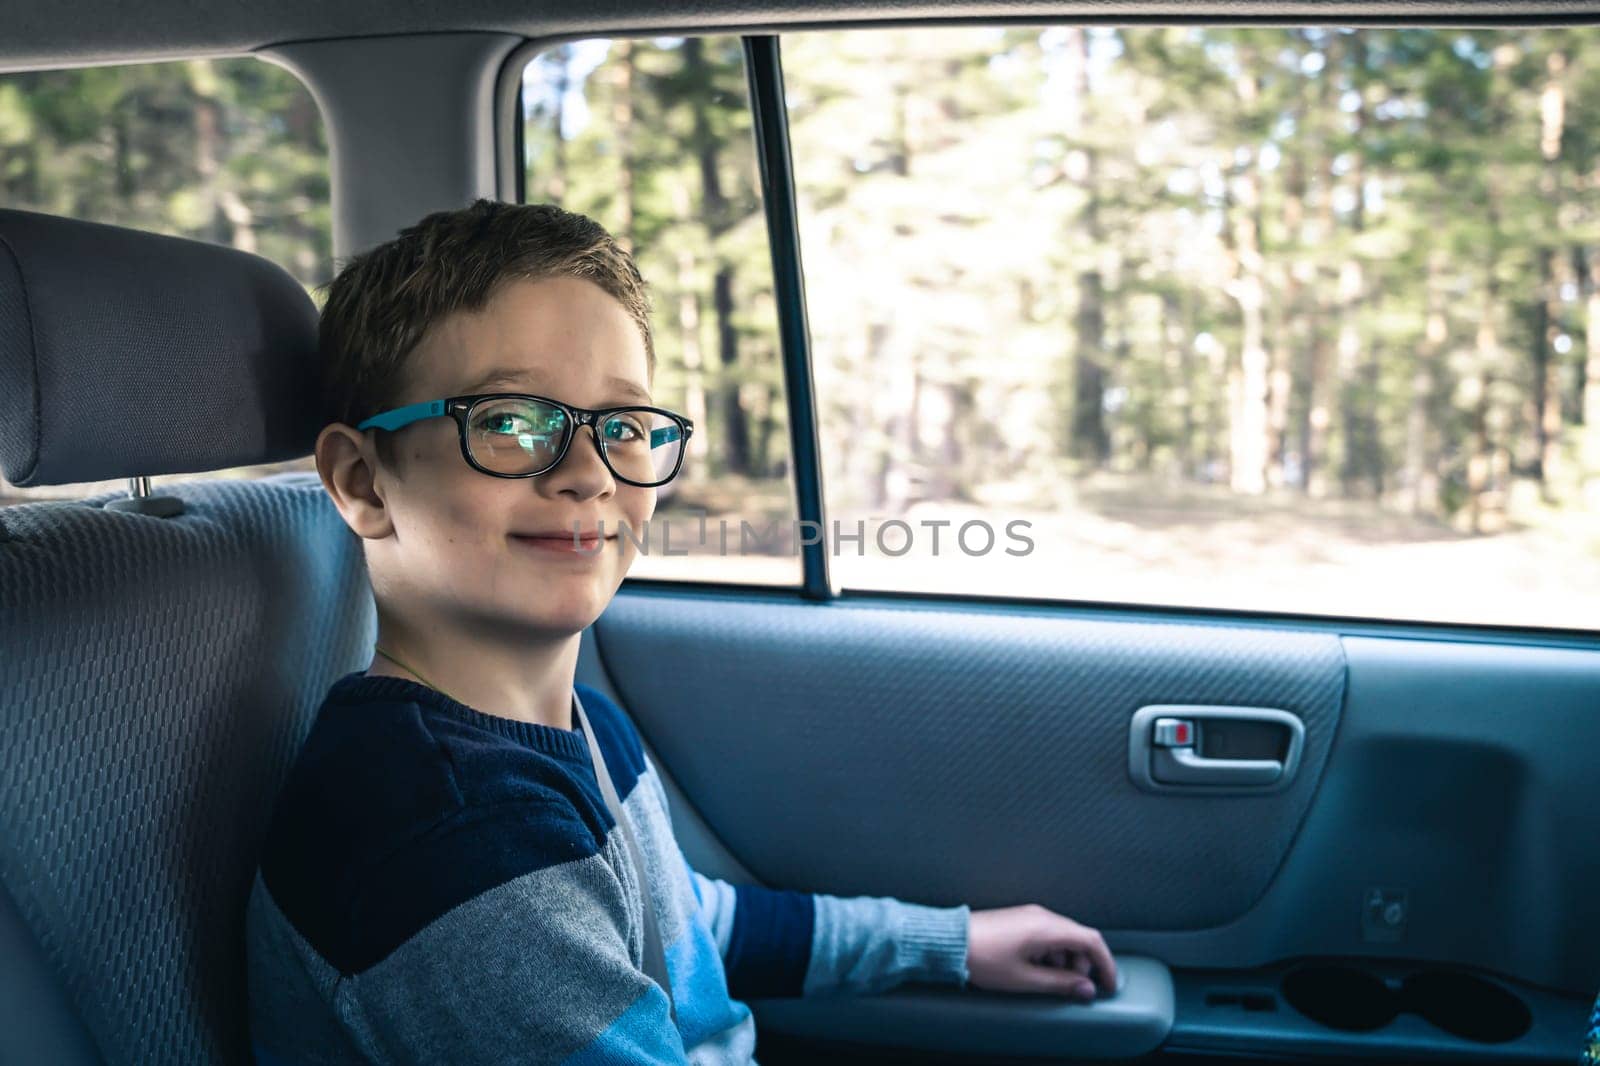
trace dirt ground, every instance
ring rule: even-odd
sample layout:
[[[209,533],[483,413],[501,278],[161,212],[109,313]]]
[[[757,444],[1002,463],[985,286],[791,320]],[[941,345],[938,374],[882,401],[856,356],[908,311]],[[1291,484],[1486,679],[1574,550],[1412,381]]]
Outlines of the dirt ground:
[[[850,534],[862,523],[863,543],[827,541],[836,579],[843,587],[1267,611],[1364,618],[1600,631],[1600,508],[1533,508],[1496,535],[1468,535],[1438,521],[1393,512],[1370,502],[1307,500],[1294,496],[1240,499],[1221,489],[1102,479],[1059,494],[1053,506],[922,502],[895,516],[846,511],[828,519]],[[705,547],[689,543],[686,557],[641,556],[632,572],[635,576],[791,584],[800,580],[797,556],[737,553],[739,513],[729,513],[729,555],[719,556],[714,531]],[[969,555],[954,541],[957,528],[972,520],[986,522],[996,535],[992,550]],[[1033,545],[1023,556],[1005,553],[1026,547],[1005,532],[1013,520]],[[978,553],[988,540],[982,528],[972,528],[966,546]],[[890,516],[910,525],[909,551],[904,529],[883,526]],[[944,520],[935,554],[928,523]],[[672,549],[680,550],[680,526],[673,526]],[[878,530],[888,551],[879,551]]]
[[[835,580],[841,588],[983,595],[1120,604],[1185,606],[1374,619],[1600,631],[1600,504],[1550,507],[1522,493],[1503,532],[1473,536],[1434,519],[1411,516],[1369,501],[1310,500],[1292,493],[1240,498],[1220,486],[1177,485],[1146,479],[1099,475],[1081,482],[1061,483],[1042,495],[1036,487],[996,485],[982,502],[923,501],[889,514],[856,509],[829,515],[826,540]],[[638,557],[630,574],[637,577],[792,586],[802,578],[799,558],[792,550],[791,509],[780,482],[711,500],[698,498],[690,511],[668,501],[659,510],[650,554]],[[17,493],[18,497],[71,496],[126,488],[125,480]],[[228,473],[241,477],[311,467],[307,459]],[[982,522],[995,533],[992,548],[982,527],[969,528],[964,552],[955,535],[968,522]],[[696,543],[701,512],[706,512],[707,544]],[[670,525],[670,555],[663,555],[662,520]],[[836,539],[833,530],[854,534],[860,522],[862,541]],[[741,518],[755,531],[740,551]],[[718,522],[727,527],[727,554],[718,547]],[[1028,523],[1015,528],[1032,546],[1006,533],[1012,522]]]

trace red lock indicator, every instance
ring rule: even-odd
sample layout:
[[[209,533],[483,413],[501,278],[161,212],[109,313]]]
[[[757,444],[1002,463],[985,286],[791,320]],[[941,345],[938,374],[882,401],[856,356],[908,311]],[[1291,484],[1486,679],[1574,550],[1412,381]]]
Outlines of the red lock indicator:
[[[1162,717],[1154,720],[1153,745],[1161,747],[1188,747],[1194,743],[1194,727],[1192,721],[1182,719]]]

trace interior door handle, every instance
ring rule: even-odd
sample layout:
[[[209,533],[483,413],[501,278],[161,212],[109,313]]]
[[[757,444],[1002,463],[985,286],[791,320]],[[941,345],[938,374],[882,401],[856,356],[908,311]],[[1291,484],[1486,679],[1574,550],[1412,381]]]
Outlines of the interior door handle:
[[[1288,786],[1298,768],[1304,744],[1304,727],[1299,717],[1282,709],[1212,705],[1149,705],[1136,711],[1130,724],[1129,774],[1139,788],[1156,792],[1184,791],[1207,794],[1276,792]],[[1221,754],[1235,748],[1236,755]]]
[[[1157,747],[1152,750],[1152,777],[1162,783],[1197,785],[1270,785],[1279,779],[1284,769],[1284,763],[1276,759],[1257,760],[1251,759],[1210,758],[1199,755],[1193,747]]]

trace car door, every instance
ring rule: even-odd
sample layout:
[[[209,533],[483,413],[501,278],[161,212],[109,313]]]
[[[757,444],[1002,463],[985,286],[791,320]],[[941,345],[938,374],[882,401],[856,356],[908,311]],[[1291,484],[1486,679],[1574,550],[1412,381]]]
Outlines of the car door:
[[[520,81],[528,199],[559,196],[628,233],[655,289],[667,389],[706,426],[702,451],[658,512],[632,576],[588,637],[580,677],[610,690],[635,719],[668,783],[678,835],[694,868],[732,881],[986,909],[1033,902],[1102,930],[1130,976],[1121,995],[1082,1007],[1040,996],[914,986],[863,999],[757,1000],[763,1061],[819,1055],[991,1061],[994,1056],[1571,1061],[1600,976],[1591,756],[1600,735],[1600,667],[1589,459],[1593,291],[1582,239],[1540,243],[1534,221],[1589,202],[1575,180],[1588,91],[1567,73],[1598,56],[1593,31],[968,25],[534,43],[507,66]],[[1449,255],[1482,230],[1488,207],[1495,263]],[[1511,298],[1501,275],[1539,295]]]

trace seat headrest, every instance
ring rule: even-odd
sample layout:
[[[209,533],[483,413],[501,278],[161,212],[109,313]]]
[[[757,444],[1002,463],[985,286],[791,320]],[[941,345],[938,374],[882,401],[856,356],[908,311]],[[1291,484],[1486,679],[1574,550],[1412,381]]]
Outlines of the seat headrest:
[[[0,210],[0,469],[14,485],[32,486],[212,470],[295,458],[311,452],[320,425],[316,306],[299,283],[271,261],[234,249],[123,228],[13,210]]]

